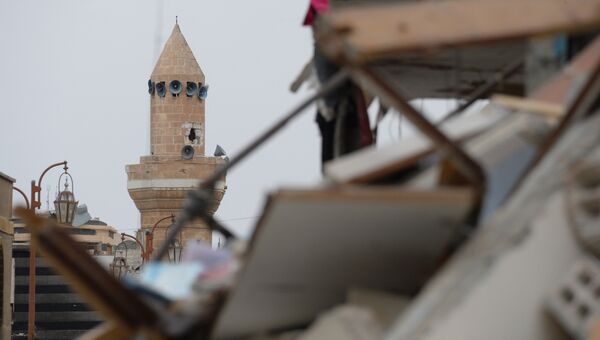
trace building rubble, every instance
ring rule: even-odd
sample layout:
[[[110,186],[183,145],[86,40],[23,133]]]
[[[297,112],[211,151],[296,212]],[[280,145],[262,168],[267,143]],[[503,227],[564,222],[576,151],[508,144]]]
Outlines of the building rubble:
[[[173,338],[316,340],[321,339],[600,339],[600,223],[600,105],[600,39],[593,34],[600,26],[600,0],[512,0],[506,1],[443,0],[351,5],[323,17],[315,32],[317,44],[341,67],[340,73],[244,149],[226,161],[190,195],[182,212],[149,263],[145,264],[139,279],[118,280],[95,261],[57,224],[23,209],[18,212],[30,228],[33,242],[47,259],[107,321],[82,337],[86,339]],[[421,133],[383,147],[371,146],[325,163],[323,181],[307,188],[281,188],[269,194],[250,241],[239,241],[212,213],[217,181],[306,108],[348,78],[355,80],[368,94],[410,121]],[[181,263],[161,262],[178,232],[196,218],[227,237],[227,245],[216,250],[200,243],[185,246]],[[481,110],[455,112],[441,122],[430,121],[408,101],[415,98],[454,98],[473,102],[488,100]],[[520,65],[512,75],[501,75],[507,65]],[[297,90],[303,80],[296,80],[292,87]],[[556,49],[558,42],[570,48]]]

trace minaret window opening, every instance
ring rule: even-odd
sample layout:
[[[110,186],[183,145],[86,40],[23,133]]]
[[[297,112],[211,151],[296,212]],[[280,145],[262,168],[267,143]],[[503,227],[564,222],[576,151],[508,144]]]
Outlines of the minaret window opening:
[[[198,123],[186,122],[188,123],[183,124],[182,129],[183,127],[184,143],[186,145],[191,145],[198,146],[202,145],[203,136],[202,135],[203,133],[202,124]]]
[[[196,133],[194,128],[192,128],[189,133],[188,138],[191,142],[194,142],[196,139]]]

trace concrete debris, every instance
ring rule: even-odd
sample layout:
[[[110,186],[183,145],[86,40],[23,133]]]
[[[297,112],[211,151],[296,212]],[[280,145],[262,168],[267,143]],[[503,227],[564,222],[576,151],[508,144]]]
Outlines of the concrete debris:
[[[405,296],[394,294],[384,291],[365,289],[352,288],[348,293],[348,297],[347,300],[348,304],[361,307],[368,310],[372,311],[378,322],[386,329],[391,326],[394,321],[401,316],[404,310],[409,304],[411,300],[410,296]]]
[[[326,339],[335,340],[370,340],[381,339],[383,332],[383,328],[372,311],[366,308],[352,305],[341,305],[319,316],[306,332],[303,333],[296,339],[301,340],[322,340]]]
[[[219,145],[212,158],[204,155],[204,101],[209,86],[177,24],[148,84],[151,101],[152,154],[141,158],[139,164],[127,166],[129,192],[141,213],[142,227],[135,236],[124,234],[115,249],[110,275],[57,221],[35,214],[35,208],[16,210],[31,232],[31,245],[108,321],[88,334],[90,338],[305,340],[446,340],[561,339],[566,337],[543,311],[545,307],[572,339],[600,336],[600,167],[597,162],[585,162],[600,146],[600,37],[572,35],[587,30],[600,29],[600,0],[406,1],[390,4],[334,5],[340,1],[311,0],[306,21],[315,32],[315,57],[291,87],[296,92],[315,70],[319,82],[317,91],[230,159]],[[236,240],[236,235],[214,215],[225,193],[227,173],[316,101],[317,117],[322,139],[322,169],[326,180],[310,188],[281,189],[269,195],[248,244]],[[371,130],[368,106],[375,97],[382,107],[376,125],[386,112],[399,114],[422,133],[385,147],[376,146],[377,127]],[[409,101],[415,98],[467,99],[436,123]],[[212,248],[210,241],[214,231],[226,239],[225,247]],[[491,98],[484,108],[467,114],[470,104]],[[36,315],[34,294],[30,294],[30,307],[17,313]],[[536,44],[531,38],[561,32]],[[558,281],[572,262],[577,262],[558,286]],[[6,220],[0,217],[0,231],[8,230]],[[30,338],[35,334],[33,320],[28,326]],[[18,277],[24,283],[24,269]]]
[[[600,262],[595,258],[584,258],[573,264],[561,283],[548,296],[546,305],[549,312],[559,323],[567,333],[571,335],[573,339],[588,339],[600,323]]]

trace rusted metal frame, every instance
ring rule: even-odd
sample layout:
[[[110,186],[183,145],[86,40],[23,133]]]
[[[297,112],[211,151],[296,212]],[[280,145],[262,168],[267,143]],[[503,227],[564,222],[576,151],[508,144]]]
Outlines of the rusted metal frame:
[[[29,259],[28,297],[28,340],[32,340],[35,336],[35,306],[36,284],[36,251],[35,247],[31,241],[31,236],[30,236]],[[31,182],[31,201],[30,210],[33,212],[41,207],[41,199],[40,195],[41,191],[41,183],[46,173],[53,168],[59,166],[63,165],[66,172],[68,168],[66,160],[62,162],[54,163],[45,169],[40,176],[37,183],[33,179]]]
[[[16,191],[21,194],[24,199],[26,204],[26,207],[29,211],[30,207],[30,203],[29,200],[26,195],[22,190],[17,187],[13,186],[13,190]]]
[[[188,223],[197,218],[201,218],[208,226],[211,230],[221,232],[228,239],[234,238],[234,235],[211,215],[206,211],[214,199],[214,194],[208,191],[214,190],[215,184],[232,168],[261,146],[261,145],[272,137],[318,99],[328,94],[336,89],[340,86],[349,78],[349,74],[346,70],[342,70],[335,75],[317,91],[312,95],[307,98],[283,117],[266,131],[245,147],[227,163],[219,168],[206,180],[200,183],[200,189],[189,192],[184,208],[177,218],[171,229],[167,235],[165,241],[158,250],[153,260],[160,260],[167,253],[169,244],[174,240],[178,232]]]
[[[534,158],[529,164],[527,168],[511,190],[511,195],[507,195],[508,199],[522,184],[525,179],[541,161],[573,123],[581,119],[584,115],[588,113],[594,103],[600,96],[600,61],[598,61],[593,70],[579,91],[574,99],[569,106],[563,118],[557,127],[552,131],[539,148]]]
[[[476,191],[476,196],[479,200],[485,191],[486,183],[486,178],[485,173],[482,167],[456,143],[449,138],[410,104],[400,92],[394,88],[386,81],[369,65],[352,67],[352,71],[353,77],[366,81],[369,86],[386,102],[394,107],[408,119],[426,136],[433,142],[442,153],[447,155],[452,163],[473,185]]]
[[[500,83],[513,75],[524,66],[524,60],[518,59],[507,65],[499,71],[495,77],[489,79],[483,84],[470,94],[467,100],[458,107],[446,114],[438,123],[439,124],[443,123],[462,112],[472,105],[476,101],[483,98],[491,93]]]
[[[150,328],[156,325],[159,315],[137,296],[122,285],[105,270],[62,228],[57,225],[54,221],[37,216],[32,212],[18,207],[17,215],[25,220],[27,224],[31,226],[31,241],[37,245],[51,264],[72,283],[73,287],[78,291],[100,312],[109,318],[121,322],[125,325],[134,329],[142,326]]]

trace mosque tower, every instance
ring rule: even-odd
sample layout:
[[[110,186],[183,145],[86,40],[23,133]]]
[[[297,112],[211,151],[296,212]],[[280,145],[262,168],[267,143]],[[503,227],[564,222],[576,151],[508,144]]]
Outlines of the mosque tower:
[[[157,221],[171,214],[176,216],[181,209],[188,192],[198,185],[200,181],[209,177],[225,160],[221,157],[205,157],[205,101],[208,88],[202,71],[179,28],[176,24],[159,58],[148,82],[148,89],[151,105],[151,155],[141,157],[139,164],[126,166],[128,191],[140,212],[142,231],[149,231]],[[201,221],[197,220],[182,230],[181,239],[182,244],[191,239],[200,239],[211,242],[211,232]],[[159,224],[154,233],[153,246],[154,250],[163,242],[167,228],[172,222],[168,219]],[[225,178],[216,187],[217,202],[210,213],[215,212],[225,192]]]

